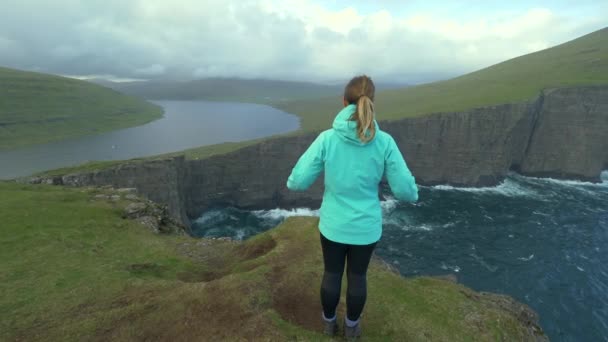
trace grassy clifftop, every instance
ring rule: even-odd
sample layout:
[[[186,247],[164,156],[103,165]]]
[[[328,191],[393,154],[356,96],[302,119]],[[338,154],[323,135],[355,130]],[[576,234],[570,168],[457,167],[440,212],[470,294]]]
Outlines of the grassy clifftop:
[[[183,236],[154,235],[136,222],[120,218],[127,199],[100,200],[94,194],[110,190],[80,189],[0,183],[1,198],[0,264],[0,340],[56,341],[99,340],[107,341],[158,340],[184,341],[199,340],[323,340],[319,333],[320,305],[317,294],[323,267],[315,218],[292,218],[278,227],[242,243],[212,240],[198,240]],[[522,306],[506,297],[476,293],[460,285],[433,278],[405,279],[388,270],[379,262],[373,262],[369,274],[369,297],[363,324],[366,340],[459,341],[535,340],[534,325],[528,321],[534,316]],[[342,303],[338,312],[345,312]]]
[[[386,90],[377,93],[376,98],[378,115],[381,120],[418,116],[435,112],[451,112],[497,104],[521,102],[536,97],[543,88],[580,85],[604,84],[608,83],[608,27],[563,44],[537,52],[515,58],[453,79],[401,89]],[[340,98],[331,98],[315,100],[294,101],[276,105],[281,109],[301,116],[303,129],[311,130],[328,128],[341,104]]]
[[[88,135],[141,124],[162,117],[162,109],[145,101],[87,82],[51,75],[16,70],[0,67],[0,150]]]

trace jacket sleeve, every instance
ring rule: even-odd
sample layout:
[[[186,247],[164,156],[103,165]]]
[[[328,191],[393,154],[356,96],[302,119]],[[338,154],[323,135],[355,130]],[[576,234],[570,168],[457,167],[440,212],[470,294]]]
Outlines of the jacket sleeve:
[[[391,136],[385,158],[385,173],[390,187],[395,197],[400,200],[412,202],[416,202],[418,199],[418,189],[414,177],[408,168],[406,163],[393,138]]]
[[[312,185],[319,175],[324,169],[325,152],[324,143],[324,135],[322,132],[299,159],[287,181],[287,186],[290,190],[299,191],[303,191],[307,189]]]

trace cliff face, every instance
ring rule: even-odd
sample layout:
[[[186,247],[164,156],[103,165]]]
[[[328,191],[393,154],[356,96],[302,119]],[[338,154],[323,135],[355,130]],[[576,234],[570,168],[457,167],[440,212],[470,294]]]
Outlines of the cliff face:
[[[479,186],[494,185],[501,181],[509,170],[515,170],[525,175],[546,176],[598,181],[601,170],[608,167],[608,85],[547,90],[528,103],[500,105],[456,113],[440,113],[427,116],[380,123],[381,128],[391,134],[396,140],[419,184],[429,185],[442,183],[463,186]],[[318,180],[310,190],[304,193],[296,193],[286,190],[285,183],[293,165],[318,134],[316,133],[273,139],[226,154],[213,156],[202,160],[186,160],[182,158],[125,164],[109,169],[88,173],[68,175],[53,179],[53,183],[72,185],[112,185],[118,187],[135,187],[150,199],[167,204],[171,213],[187,224],[187,217],[195,217],[212,205],[231,205],[244,208],[264,208],[306,206],[318,206],[322,196],[322,179]]]
[[[381,127],[394,136],[407,161],[418,181],[423,184],[449,183],[453,185],[472,186],[493,185],[503,179],[508,170],[514,170],[526,175],[598,181],[602,169],[608,168],[608,86],[547,89],[535,100],[528,103],[503,105],[476,109],[467,112],[437,114],[424,117],[384,123]]]
[[[530,136],[530,142],[527,146],[521,166],[517,170],[526,175],[545,176],[560,178],[575,178],[585,180],[597,181],[602,170],[608,168],[608,87],[587,87],[583,88],[570,88],[547,90],[539,113]]]
[[[245,208],[259,209],[266,208],[304,206],[318,206],[323,193],[322,180],[318,180],[308,192],[295,193],[288,190],[285,185],[292,168],[302,153],[307,149],[318,133],[313,133],[299,136],[278,138],[253,145],[225,155],[219,155],[201,160],[189,161],[187,169],[185,181],[188,185],[184,190],[187,214],[191,217],[198,216],[202,209],[214,205],[230,205]]]
[[[533,124],[534,113],[538,107],[540,99],[531,103],[511,104],[475,109],[467,112],[434,114],[427,117],[408,119],[385,123],[380,126],[395,138],[409,166],[419,183],[427,185],[445,183],[460,186],[478,186],[493,185],[501,181],[509,170],[514,160],[520,159],[526,147],[526,143]]]

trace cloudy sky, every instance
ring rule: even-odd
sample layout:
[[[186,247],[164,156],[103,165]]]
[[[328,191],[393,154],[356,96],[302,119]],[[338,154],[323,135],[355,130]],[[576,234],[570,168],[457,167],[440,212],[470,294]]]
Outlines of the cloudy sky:
[[[75,76],[99,75],[119,79],[187,79],[209,77],[267,78],[327,82],[343,80],[357,73],[367,73],[378,79],[397,82],[416,83],[450,77],[472,71],[513,57],[553,46],[607,26],[608,0],[502,1],[419,1],[411,0],[397,1],[225,0],[2,0],[0,7],[0,65],[9,67]]]

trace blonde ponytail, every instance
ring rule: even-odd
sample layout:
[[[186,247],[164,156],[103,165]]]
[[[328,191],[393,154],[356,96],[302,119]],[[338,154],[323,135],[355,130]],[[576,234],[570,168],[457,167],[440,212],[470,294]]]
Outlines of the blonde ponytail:
[[[376,132],[375,128],[374,119],[374,105],[371,99],[367,95],[362,95],[357,102],[356,117],[357,127],[357,131],[359,138],[362,142],[367,142],[371,141],[374,137]]]
[[[365,75],[361,75],[351,79],[345,88],[344,99],[347,103],[356,105],[356,111],[349,120],[357,121],[357,134],[362,143],[370,142],[375,136],[376,132],[376,128],[374,120],[375,116],[374,107],[375,86],[371,78]]]

